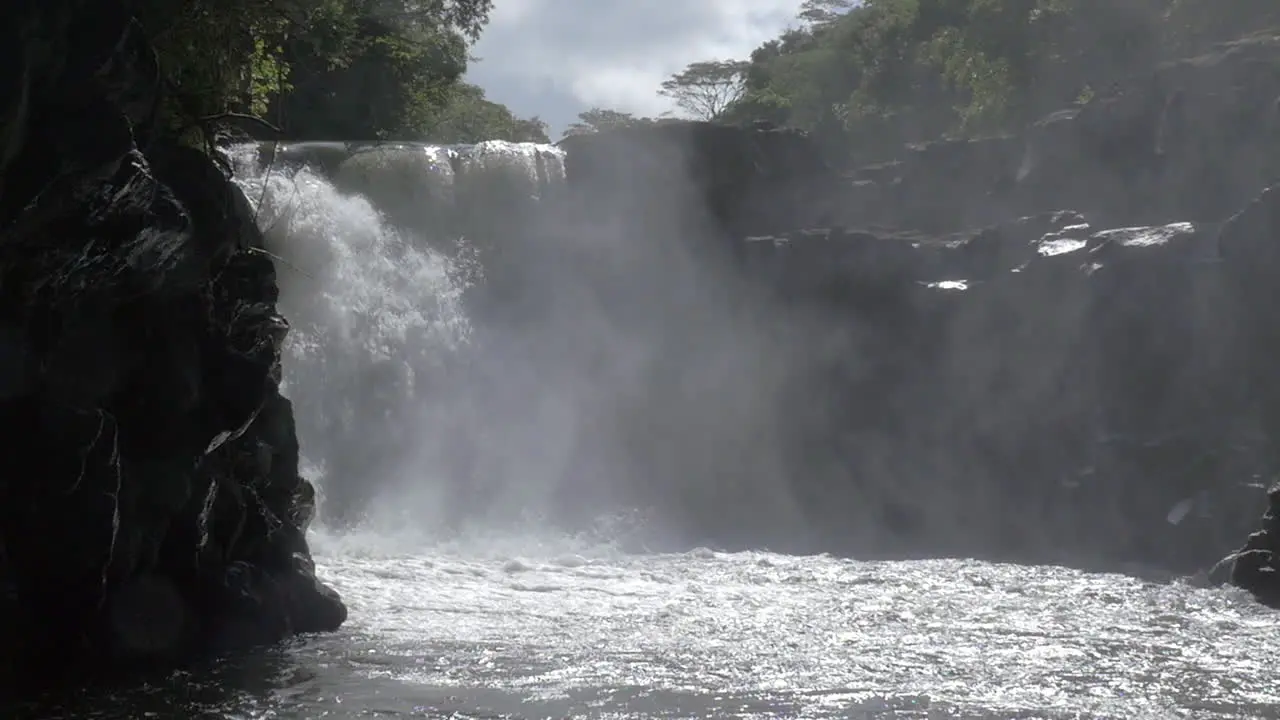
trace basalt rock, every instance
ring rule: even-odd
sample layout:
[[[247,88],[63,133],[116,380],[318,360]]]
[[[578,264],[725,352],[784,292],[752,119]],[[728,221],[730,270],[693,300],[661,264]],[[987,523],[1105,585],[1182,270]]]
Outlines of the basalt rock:
[[[6,89],[0,143],[0,413],[11,436],[0,450],[0,676],[6,689],[56,677],[79,677],[186,659],[204,651],[275,641],[293,633],[332,630],[346,618],[337,594],[317,581],[303,534],[314,504],[314,491],[300,475],[291,404],[279,395],[280,351],[289,323],[276,312],[277,281],[245,198],[205,153],[169,143],[152,131],[159,84],[152,54],[123,6],[115,2],[55,2],[38,8],[21,2],[5,8],[2,78]]]
[[[1216,585],[1229,583],[1252,593],[1261,603],[1274,608],[1280,608],[1280,485],[1268,490],[1268,508],[1261,518],[1261,529],[1251,534],[1242,547],[1219,562],[1208,574],[1209,583]]]
[[[769,292],[768,306],[788,308],[767,345],[809,345],[813,351],[792,354],[795,396],[782,407],[791,430],[793,478],[809,478],[821,468],[838,468],[818,484],[833,487],[858,483],[858,508],[839,507],[819,493],[806,515],[836,537],[846,524],[893,526],[894,544],[914,554],[946,552],[1030,559],[1104,558],[1191,570],[1210,562],[1243,523],[1254,496],[1247,479],[1267,466],[1242,362],[1246,355],[1238,327],[1222,318],[1240,317],[1226,265],[1218,257],[1218,228],[1187,223],[1096,231],[1065,212],[948,236],[845,230],[749,239],[745,272]],[[797,338],[798,318],[828,317]],[[1196,510],[1171,519],[1171,510],[1189,498]]]
[[[643,340],[656,371],[644,383],[634,424],[618,427],[643,503],[664,505],[714,544],[758,545],[765,530],[791,521],[799,531],[768,536],[775,548],[890,556],[963,555],[1119,567],[1134,563],[1190,573],[1206,567],[1246,536],[1261,495],[1258,481],[1280,473],[1280,324],[1277,320],[1280,220],[1277,179],[1280,37],[1263,33],[1118,83],[1081,107],[1065,109],[1013,137],[944,141],[903,149],[898,160],[835,174],[793,135],[784,143],[771,131],[677,123],[566,141],[568,182],[580,208],[594,209],[627,237],[609,252],[629,259],[592,298],[617,327]]]
[[[630,191],[611,196],[607,211],[635,218],[661,219],[674,205],[689,206],[692,201],[703,210],[705,224],[722,227],[730,237],[783,232],[799,227],[815,226],[831,221],[831,198],[826,195],[836,176],[815,146],[801,133],[790,130],[731,127],[703,122],[677,122],[625,128],[604,133],[570,136],[559,144],[566,154],[565,171],[569,185],[599,184],[603,188],[620,188],[635,179],[645,178],[643,185],[630,185]]]

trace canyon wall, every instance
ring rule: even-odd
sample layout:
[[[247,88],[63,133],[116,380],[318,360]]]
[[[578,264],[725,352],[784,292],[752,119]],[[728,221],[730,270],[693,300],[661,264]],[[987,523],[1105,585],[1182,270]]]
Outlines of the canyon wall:
[[[766,469],[737,467],[723,457],[761,447],[741,433],[715,447],[717,471],[770,473],[789,489],[774,510],[795,515],[810,531],[811,547],[869,556],[966,555],[1111,567],[1137,565],[1189,572],[1204,569],[1244,539],[1264,503],[1264,490],[1280,467],[1280,390],[1276,268],[1280,182],[1280,38],[1263,33],[1124,80],[1082,106],[1062,110],[1015,137],[944,141],[902,149],[898,161],[848,170],[828,168],[793,132],[696,124],[632,128],[565,139],[567,177],[577,215],[607,219],[674,268],[690,266],[697,281],[733,290],[736,322],[757,341],[737,348],[768,361],[770,380],[738,391],[758,394],[777,419],[766,433],[777,446]],[[708,509],[741,490],[736,484],[707,481],[705,491],[673,493],[661,478],[689,469],[665,467],[651,420],[621,432],[651,440],[629,460],[654,476],[645,500]],[[731,544],[757,536],[769,513],[737,512],[729,502],[709,536]],[[676,341],[666,330],[645,336],[678,366],[706,361],[689,349],[717,342],[695,333]],[[667,443],[698,443],[691,403],[666,405]],[[710,291],[689,296],[685,305],[663,300],[665,310],[697,314],[697,304],[717,302]],[[651,379],[649,397],[682,371]],[[660,228],[684,239],[680,247],[658,237]]]

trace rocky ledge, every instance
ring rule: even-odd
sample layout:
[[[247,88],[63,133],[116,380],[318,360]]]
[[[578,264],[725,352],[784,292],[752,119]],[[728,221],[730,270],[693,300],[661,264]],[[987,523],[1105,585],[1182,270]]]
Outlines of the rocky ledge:
[[[159,88],[153,53],[120,2],[18,3],[4,11],[1,78],[5,84],[0,129],[0,412],[10,437],[0,450],[0,680],[4,687],[173,662],[208,652],[278,640],[294,633],[333,630],[345,620],[346,610],[336,594],[316,579],[304,535],[314,507],[314,490],[298,473],[298,448],[291,405],[279,392],[281,344],[290,326],[276,311],[277,282],[247,201],[207,153],[171,143],[154,130]]]
[[[695,472],[727,482],[655,490],[644,499],[707,509],[698,522],[724,544],[744,542],[773,519],[792,512],[809,533],[807,550],[841,550],[865,557],[957,555],[1118,568],[1138,565],[1188,573],[1205,569],[1247,535],[1270,479],[1280,473],[1280,245],[1280,165],[1279,75],[1280,33],[1262,33],[1122,81],[1084,105],[1056,113],[1013,137],[940,142],[902,149],[898,162],[849,169],[827,168],[786,132],[744,128],[663,126],[581,137],[565,143],[568,180],[579,207],[594,208],[633,243],[656,247],[665,296],[692,261],[697,282],[720,288],[689,293],[664,316],[686,318],[729,295],[742,330],[731,342],[707,327],[676,338],[668,326],[648,335],[650,352],[670,361],[644,397],[671,427],[665,441],[631,457],[653,488],[688,468],[655,465],[663,454],[709,458]],[[709,405],[733,407],[706,397],[655,409],[655,394],[703,361],[722,364],[705,372],[725,384],[748,378],[725,397],[778,420],[750,428],[727,410],[695,428],[686,419]],[[1255,535],[1232,580],[1280,605],[1270,586],[1280,557]],[[750,508],[752,472],[786,484],[764,514]],[[737,356],[753,354],[750,373],[701,348],[718,342]],[[629,309],[642,299],[634,294],[616,303]],[[662,242],[669,234],[683,238],[684,248]],[[655,434],[651,419],[635,436]]]

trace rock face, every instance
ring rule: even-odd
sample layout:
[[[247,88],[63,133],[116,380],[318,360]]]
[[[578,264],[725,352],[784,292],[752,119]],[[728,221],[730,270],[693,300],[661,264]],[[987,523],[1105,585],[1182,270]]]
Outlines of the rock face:
[[[204,651],[278,640],[293,633],[332,630],[344,621],[346,611],[336,594],[317,581],[303,534],[313,510],[313,489],[298,475],[298,451],[291,404],[278,393],[281,344],[290,326],[276,311],[277,283],[247,201],[206,153],[168,143],[152,130],[159,83],[151,52],[126,10],[117,2],[50,2],[39,8],[19,2],[4,10],[4,111],[0,128],[0,410],[10,437],[0,450],[0,681],[2,685],[176,661]]]
[[[1280,608],[1280,575],[1276,574],[1280,566],[1280,536],[1280,487],[1273,487],[1268,493],[1268,510],[1262,515],[1261,529],[1251,534],[1242,547],[1219,562],[1209,573],[1209,581],[1214,584],[1230,583],[1250,591],[1261,602],[1271,607]]]
[[[565,171],[570,184],[600,183],[611,191],[640,177],[665,180],[632,187],[631,191],[612,196],[611,209],[617,206],[621,197],[624,210],[635,217],[668,211],[677,196],[683,206],[693,197],[730,237],[781,232],[830,219],[830,210],[820,201],[836,177],[804,135],[792,130],[747,129],[703,123],[668,123],[615,130],[607,134],[608,142],[599,142],[599,136],[581,135],[568,137],[559,144],[566,154]]]
[[[581,205],[652,223],[658,207],[701,219],[682,222],[685,242],[731,246],[732,253],[696,253],[702,278],[733,276],[734,305],[757,340],[736,348],[770,366],[770,382],[741,388],[778,420],[695,471],[739,477],[756,471],[726,457],[774,445],[767,473],[787,489],[775,512],[796,514],[810,533],[810,549],[899,556],[951,554],[1116,567],[1132,562],[1186,573],[1209,566],[1248,533],[1267,478],[1280,471],[1280,323],[1276,322],[1280,184],[1278,122],[1280,37],[1262,34],[1154,70],[1151,76],[1122,82],[1087,104],[1048,117],[1019,136],[905,148],[899,161],[834,173],[784,134],[698,125],[579,137],[565,143],[568,180]],[[720,496],[711,541],[735,542],[737,530],[767,522]],[[700,210],[654,200],[620,204],[612,198],[652,187],[688,187],[707,199]],[[662,351],[692,362],[688,348],[716,342],[704,334]],[[653,464],[663,449],[649,446],[637,462]],[[691,409],[681,405],[667,420],[679,426]],[[671,443],[701,432],[681,426]]]

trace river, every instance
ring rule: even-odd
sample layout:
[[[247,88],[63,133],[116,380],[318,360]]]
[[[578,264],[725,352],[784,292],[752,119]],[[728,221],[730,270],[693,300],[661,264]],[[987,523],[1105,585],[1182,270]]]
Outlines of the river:
[[[367,534],[315,538],[322,573],[350,602],[352,620],[336,635],[309,638],[114,694],[86,692],[81,701],[45,718],[353,719],[358,718],[1130,718],[1280,718],[1272,661],[1280,651],[1275,615],[1238,591],[1198,589],[1178,580],[1151,582],[1128,576],[961,560],[867,562],[823,556],[799,557],[760,552],[722,553],[704,549],[668,554],[625,553],[598,542],[475,535],[429,546]]]

